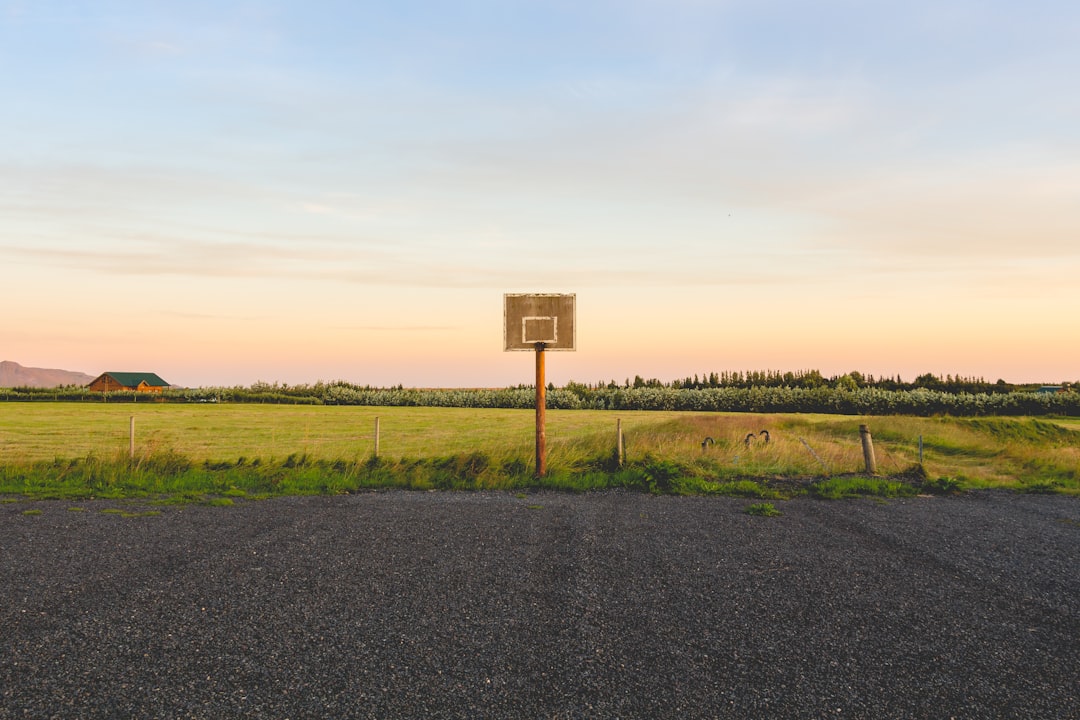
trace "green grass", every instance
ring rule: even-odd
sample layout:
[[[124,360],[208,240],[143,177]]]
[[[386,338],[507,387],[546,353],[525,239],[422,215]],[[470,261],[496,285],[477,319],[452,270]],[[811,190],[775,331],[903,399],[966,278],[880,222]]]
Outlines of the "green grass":
[[[834,477],[812,483],[809,487],[809,492],[814,496],[826,499],[837,499],[869,496],[886,497],[909,497],[918,494],[920,488],[912,484],[871,477]]]
[[[492,456],[515,455],[531,447],[534,413],[520,410],[480,410],[456,408],[414,408],[205,404],[156,404],[136,405],[59,403],[0,403],[0,462],[46,460],[94,455],[105,457],[128,453],[130,416],[135,416],[137,459],[167,449],[194,461],[231,462],[243,457],[272,462],[294,455],[320,459],[366,457],[374,452],[374,419],[380,419],[380,455],[392,457],[429,457],[445,455],[450,448],[482,452]],[[549,435],[554,457],[570,439],[595,426],[597,419],[549,411]]]
[[[582,492],[616,487],[662,494],[728,495],[767,500],[808,492],[820,497],[901,496],[917,492],[950,493],[974,488],[1003,487],[1025,492],[1080,493],[1080,421],[1040,418],[936,418],[669,412],[548,411],[548,477],[533,478],[534,412],[518,410],[207,404],[203,405],[150,404],[142,406],[76,403],[0,403],[0,495],[52,499],[145,497],[154,502],[230,503],[279,495],[348,493],[377,488],[526,491],[542,488]],[[858,426],[869,423],[874,439],[880,477],[863,477]],[[620,469],[614,460],[615,420],[622,420],[627,462]],[[128,418],[135,415],[135,458],[128,460]],[[381,425],[380,457],[373,458],[375,417]],[[918,437],[923,436],[924,462],[918,465]],[[715,441],[702,448],[705,436]],[[760,431],[770,431],[767,444]]]

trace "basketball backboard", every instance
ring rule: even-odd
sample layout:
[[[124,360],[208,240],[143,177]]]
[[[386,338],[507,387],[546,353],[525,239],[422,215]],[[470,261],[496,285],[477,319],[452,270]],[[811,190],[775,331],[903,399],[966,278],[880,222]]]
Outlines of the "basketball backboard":
[[[576,351],[575,307],[576,294],[504,294],[504,351],[533,351],[538,343],[543,343],[544,350]]]

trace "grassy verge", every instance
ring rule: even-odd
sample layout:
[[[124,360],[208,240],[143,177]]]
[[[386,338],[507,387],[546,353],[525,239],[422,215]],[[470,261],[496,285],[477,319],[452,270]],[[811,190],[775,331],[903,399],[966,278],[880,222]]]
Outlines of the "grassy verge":
[[[921,484],[868,479],[861,485],[849,480],[842,491],[832,490],[835,480],[816,478],[723,478],[723,469],[705,463],[683,464],[650,457],[616,468],[609,458],[571,468],[556,468],[544,478],[535,478],[530,467],[521,461],[497,462],[482,452],[434,458],[387,460],[370,458],[364,461],[330,461],[295,455],[275,463],[244,460],[198,464],[173,453],[163,453],[134,466],[125,459],[104,460],[93,456],[69,461],[36,462],[23,467],[0,466],[0,495],[37,499],[148,498],[162,503],[195,502],[227,505],[234,498],[259,499],[278,495],[341,494],[377,489],[442,490],[515,490],[552,489],[577,492],[620,489],[659,494],[706,495],[713,494],[762,499],[779,499],[809,491],[822,497],[851,496],[872,485],[878,489],[869,494],[886,495],[884,488],[895,489],[894,495],[916,494]]]
[[[897,496],[1002,487],[1019,491],[1080,493],[1080,427],[1071,422],[1029,418],[937,418],[654,412],[548,411],[548,477],[533,478],[533,415],[530,411],[445,408],[380,408],[225,405],[197,406],[155,405],[137,410],[135,458],[128,458],[130,406],[43,403],[0,405],[0,496],[34,498],[145,497],[164,502],[215,501],[294,494],[345,493],[381,488],[428,490],[527,490],[537,488],[584,491],[618,488],[665,494],[725,494],[767,501],[807,493],[820,497]],[[880,475],[864,476],[858,427],[865,422],[873,432]],[[620,468],[614,460],[615,419],[623,421],[627,462]],[[381,457],[374,459],[374,419],[380,417]],[[925,454],[920,464],[919,437]]]

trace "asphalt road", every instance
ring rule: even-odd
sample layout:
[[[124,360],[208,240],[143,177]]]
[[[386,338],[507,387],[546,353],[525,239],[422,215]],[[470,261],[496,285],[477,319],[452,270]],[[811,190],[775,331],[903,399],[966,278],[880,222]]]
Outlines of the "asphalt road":
[[[221,507],[162,507],[158,516],[127,517],[102,510],[122,508],[130,515],[150,508],[103,501],[0,504],[0,718],[1080,718],[1080,498],[985,493],[883,502],[795,500],[777,503],[779,518],[745,515],[749,501],[729,498],[680,498],[621,493],[527,495],[386,492],[339,497],[286,498]]]

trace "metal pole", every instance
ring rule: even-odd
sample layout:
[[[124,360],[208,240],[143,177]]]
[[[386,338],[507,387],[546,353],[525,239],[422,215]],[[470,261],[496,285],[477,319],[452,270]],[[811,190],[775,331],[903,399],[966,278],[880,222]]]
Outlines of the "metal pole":
[[[536,343],[536,469],[536,477],[542,477],[546,476],[546,399],[544,343]]]

